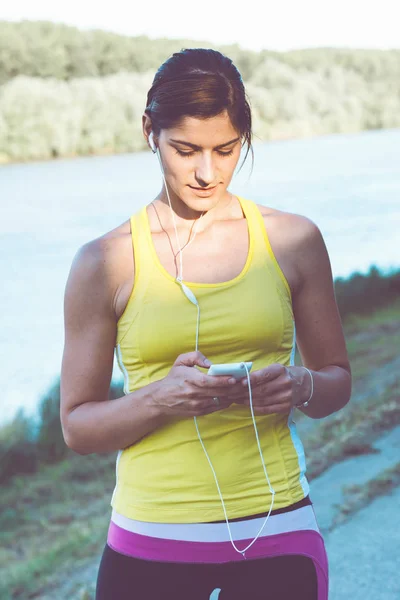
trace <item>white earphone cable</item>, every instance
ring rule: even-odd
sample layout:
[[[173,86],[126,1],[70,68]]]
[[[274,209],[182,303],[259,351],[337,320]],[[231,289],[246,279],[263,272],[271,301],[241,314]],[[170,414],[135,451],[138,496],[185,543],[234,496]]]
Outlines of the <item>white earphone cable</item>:
[[[246,364],[244,364],[246,371],[252,418],[254,428],[259,452],[264,472],[272,497],[268,514],[263,523],[256,536],[248,546],[242,550],[237,548],[233,540],[225,505],[214,468],[208,454],[201,437],[196,417],[193,417],[198,437],[211,469],[213,474],[222,505],[230,540],[233,548],[245,558],[245,552],[253,545],[260,535],[264,528],[270,515],[274,502],[275,491],[271,485],[265,465],[255,420],[252,401],[252,394],[249,371]],[[183,268],[182,251],[180,244],[176,225],[174,212],[171,203],[167,184],[165,178],[163,166],[157,148],[156,152],[160,165],[168,200],[172,215],[178,250],[179,248],[180,266],[179,273],[176,279],[180,285],[186,296],[197,308],[197,316],[196,339],[195,349],[198,351],[199,327],[200,321],[200,307],[192,292],[187,287],[183,282]],[[189,292],[193,299],[189,298],[188,294]],[[199,219],[200,220],[204,213],[204,211]],[[195,235],[190,242],[194,239]]]
[[[170,208],[173,218],[173,222],[179,256],[180,267],[177,279],[182,283],[183,277],[183,264],[182,255],[183,249],[181,249],[179,238],[176,225],[174,213],[172,207],[170,198],[167,184],[165,178],[164,171],[161,159],[159,154],[158,147],[156,152],[160,165],[162,175],[165,187]],[[197,231],[196,229],[193,237],[186,245],[184,249],[191,243],[193,242],[196,236]],[[203,212],[198,220],[195,224],[195,228],[197,224],[205,213]]]

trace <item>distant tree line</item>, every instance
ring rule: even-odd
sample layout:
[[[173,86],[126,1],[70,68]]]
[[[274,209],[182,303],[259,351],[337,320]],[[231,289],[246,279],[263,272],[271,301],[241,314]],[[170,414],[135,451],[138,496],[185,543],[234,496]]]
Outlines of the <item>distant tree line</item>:
[[[0,484],[6,484],[15,474],[33,474],[43,465],[56,463],[68,458],[73,451],[65,445],[60,420],[60,380],[58,378],[40,400],[37,419],[27,416],[23,408],[20,408],[13,420],[0,428]],[[379,308],[399,302],[400,294],[400,269],[384,276],[374,265],[366,276],[356,272],[348,278],[336,278],[335,283],[335,294],[341,317],[344,322],[350,317],[371,314]],[[109,394],[109,400],[124,396],[122,381],[111,383]]]
[[[5,483],[17,474],[31,474],[37,472],[42,465],[48,465],[57,463],[68,457],[73,451],[66,446],[63,435],[60,418],[60,378],[58,377],[41,399],[38,408],[38,417],[34,418],[26,415],[25,410],[21,407],[17,412],[12,421],[0,427],[0,485]],[[109,400],[124,396],[123,383],[113,381],[110,387]]]
[[[23,21],[18,23],[0,21],[0,162],[46,159],[57,157],[134,151],[146,148],[141,132],[141,118],[148,89],[157,67],[173,53],[187,47],[209,47],[211,43],[186,40],[151,40],[145,36],[129,37],[99,30],[81,31],[74,27],[56,23]],[[266,50],[255,52],[231,45],[214,47],[231,57],[242,74],[252,106],[255,136],[261,140],[268,140],[315,136],[323,134],[356,132],[361,130],[400,127],[400,50],[310,49],[280,53]]]
[[[371,266],[368,273],[364,275],[357,272],[345,279],[341,277],[336,278],[334,283],[336,300],[341,318],[344,322],[349,316],[356,315],[354,316],[370,314],[381,307],[389,305],[396,301],[400,301],[400,270],[393,270],[387,275],[382,274],[376,266]]]

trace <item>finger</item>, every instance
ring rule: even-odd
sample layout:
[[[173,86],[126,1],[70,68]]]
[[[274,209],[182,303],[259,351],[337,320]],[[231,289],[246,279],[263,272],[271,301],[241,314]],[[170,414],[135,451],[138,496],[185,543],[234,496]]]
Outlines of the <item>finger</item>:
[[[210,403],[208,400],[207,406],[205,409],[206,413],[212,413],[223,410],[228,408],[232,405],[232,401],[228,399],[224,399],[220,397],[219,398],[219,402],[217,403],[213,400],[212,399]]]
[[[236,379],[230,376],[220,376],[204,375],[203,382],[203,387],[223,388],[228,387],[233,389],[233,386],[237,383]]]
[[[268,389],[266,393],[261,388],[257,388],[262,390],[262,393],[252,394],[252,402],[253,406],[259,407],[285,404],[287,406],[291,406],[292,400],[293,395],[291,390],[285,385],[279,384],[279,386],[275,386],[273,390]],[[250,396],[248,393],[245,397],[245,404],[250,406]]]
[[[207,381],[205,387],[211,387],[215,389],[222,389],[228,387],[230,393],[232,392],[237,383],[235,378],[228,375],[206,375]]]
[[[249,399],[249,395],[248,391],[243,389],[241,385],[237,385],[231,387],[227,389],[226,390],[227,395],[235,401],[239,399],[241,400],[245,399]]]
[[[205,395],[201,397],[208,402],[212,401],[213,398],[217,397],[222,402],[227,402],[233,403],[235,400],[226,388],[225,389],[217,388],[210,388],[206,390],[208,391],[202,390]]]
[[[252,386],[256,386],[260,385],[264,383],[271,382],[287,372],[285,366],[279,363],[275,363],[264,368],[254,372],[250,373],[250,382]],[[247,377],[241,380],[243,386],[248,385]]]
[[[270,382],[260,384],[252,393],[253,399],[257,399],[258,403],[262,403],[267,401],[271,402],[275,399],[279,402],[292,395],[292,387],[290,382],[282,379],[276,379]],[[242,388],[242,393],[249,397],[249,393],[248,390],[243,390]]]
[[[211,362],[201,352],[197,351],[193,351],[193,352],[182,354],[178,356],[173,366],[199,366],[205,368],[211,367]]]
[[[228,408],[233,402],[227,398],[223,398],[222,396],[218,396],[218,403],[213,398],[215,397],[207,397],[209,396],[199,399],[190,406],[188,408],[188,415],[196,416],[197,415],[204,415],[212,413]]]

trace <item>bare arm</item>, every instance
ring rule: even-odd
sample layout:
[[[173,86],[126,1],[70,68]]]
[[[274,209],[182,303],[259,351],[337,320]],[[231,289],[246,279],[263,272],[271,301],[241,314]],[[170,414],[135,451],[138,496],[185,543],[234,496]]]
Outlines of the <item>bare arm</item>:
[[[318,228],[311,220],[295,215],[291,215],[297,222],[292,224],[292,230],[296,232],[296,262],[299,272],[299,285],[293,297],[293,305],[296,327],[297,343],[304,365],[311,370],[314,382],[314,390],[312,399],[307,407],[299,409],[313,419],[323,418],[341,409],[349,402],[351,393],[351,371],[340,317],[335,298],[330,261],[324,241]],[[311,379],[306,370],[299,367],[290,367],[290,371],[297,382],[302,388],[302,399],[307,400],[311,390]]]
[[[84,245],[74,259],[65,292],[65,344],[62,364],[60,417],[65,441],[70,448],[81,454],[112,452],[132,445],[159,427],[179,419],[208,414],[226,408],[234,401],[230,398],[232,386],[228,377],[214,377],[203,374],[194,366],[207,367],[204,355],[197,351],[178,356],[168,375],[118,399],[108,400],[108,394],[112,373],[114,349],[117,329],[114,301],[119,282],[115,281],[116,263],[112,256],[116,243],[103,238]],[[222,400],[217,408],[212,399],[216,395]]]
[[[158,390],[158,382],[117,399],[107,400],[112,373],[114,348],[116,336],[116,318],[113,304],[116,286],[113,278],[111,240],[99,239],[89,243],[82,247],[74,259],[66,286],[64,310],[65,316],[65,342],[61,374],[61,395],[60,416],[65,442],[71,449],[81,454],[109,452],[127,447],[166,422],[168,418],[161,414],[153,400],[153,396]]]
[[[323,418],[341,409],[349,402],[351,391],[351,372],[340,318],[336,302],[329,258],[322,236],[317,226],[310,220],[303,216],[275,211],[261,207],[274,251],[290,285],[298,345],[303,363],[312,373],[314,384],[312,399],[307,407],[299,408],[308,416],[315,419]],[[302,366],[286,366],[280,363],[273,363],[250,374],[253,410],[255,415],[281,413],[286,415],[298,404],[309,399],[311,389],[311,376]],[[241,382],[242,390],[233,390],[232,398],[241,400],[244,405],[249,406],[248,380],[244,378]]]

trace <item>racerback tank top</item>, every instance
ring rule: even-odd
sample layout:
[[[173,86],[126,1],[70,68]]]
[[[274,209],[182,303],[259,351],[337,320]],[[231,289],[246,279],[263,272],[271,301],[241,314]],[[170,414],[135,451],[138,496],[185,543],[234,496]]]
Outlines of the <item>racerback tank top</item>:
[[[271,248],[261,213],[255,202],[238,197],[248,226],[249,248],[246,262],[240,274],[228,281],[217,284],[184,282],[194,293],[200,306],[199,350],[214,363],[253,361],[253,372],[274,363],[293,364],[295,345],[295,330],[290,289]],[[131,446],[119,451],[116,469],[116,485],[111,502],[115,511],[127,518],[160,523],[184,523],[207,522],[225,519],[213,475],[198,438],[193,418],[177,418],[174,422],[157,429]],[[125,394],[166,377],[178,355],[195,350],[197,308],[186,299],[180,287],[159,261],[152,239],[146,206],[130,218],[135,265],[135,283],[124,312],[118,322],[116,354],[125,382]],[[270,507],[271,496],[261,463],[249,407],[233,404],[228,408],[197,418],[200,433],[215,470],[229,519],[262,513]],[[303,446],[297,432],[292,410],[287,414],[256,415],[256,422],[263,455],[271,485],[275,491],[274,509],[285,508],[305,498],[309,492]]]

